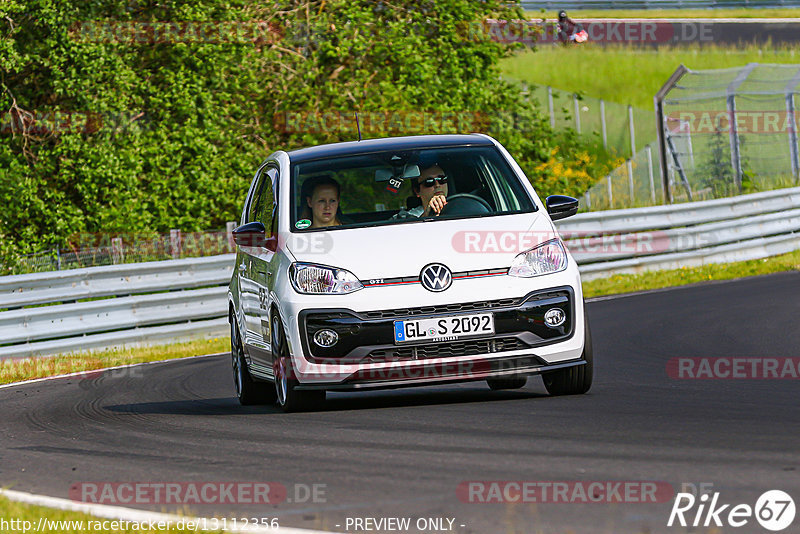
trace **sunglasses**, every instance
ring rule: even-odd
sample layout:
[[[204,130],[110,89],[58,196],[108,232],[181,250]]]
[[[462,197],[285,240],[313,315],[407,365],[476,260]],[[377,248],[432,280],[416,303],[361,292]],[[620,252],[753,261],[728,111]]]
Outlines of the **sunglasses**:
[[[445,175],[440,175],[438,176],[430,177],[424,180],[419,181],[419,185],[427,187],[433,187],[437,182],[441,185],[446,185],[448,182],[448,177]]]

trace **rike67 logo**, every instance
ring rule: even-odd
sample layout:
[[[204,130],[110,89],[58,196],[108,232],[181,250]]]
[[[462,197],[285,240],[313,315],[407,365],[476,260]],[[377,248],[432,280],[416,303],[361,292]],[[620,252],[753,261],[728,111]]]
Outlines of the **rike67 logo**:
[[[716,492],[712,495],[704,494],[697,498],[692,493],[677,493],[667,525],[671,527],[676,523],[681,526],[704,527],[714,526],[719,527],[727,526],[738,528],[746,525],[755,519],[761,527],[774,532],[781,531],[790,526],[794,520],[796,511],[795,504],[791,496],[780,490],[770,490],[760,495],[753,508],[748,504],[723,504],[719,501],[720,493]]]

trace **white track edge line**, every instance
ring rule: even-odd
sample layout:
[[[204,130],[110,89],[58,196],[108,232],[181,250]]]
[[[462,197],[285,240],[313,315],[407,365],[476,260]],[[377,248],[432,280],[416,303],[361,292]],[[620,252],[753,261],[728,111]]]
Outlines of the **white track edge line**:
[[[96,373],[148,365],[168,363],[178,361],[224,355],[230,354],[227,352],[216,353],[176,358],[147,362],[141,362],[97,369],[90,369],[70,373],[39,378],[5,384],[0,385],[0,389],[58,379],[68,378],[92,373]],[[7,360],[0,360],[0,365],[4,365]],[[21,361],[14,359],[8,359],[8,361]]]
[[[66,499],[33,494],[0,488],[0,494],[10,500],[26,504],[88,514],[97,517],[132,522],[160,522],[173,523],[203,520],[207,523],[213,523],[213,519],[178,515],[147,511],[116,506],[77,502]],[[248,527],[223,529],[228,532],[287,534],[336,534],[329,531],[310,530],[291,527]]]

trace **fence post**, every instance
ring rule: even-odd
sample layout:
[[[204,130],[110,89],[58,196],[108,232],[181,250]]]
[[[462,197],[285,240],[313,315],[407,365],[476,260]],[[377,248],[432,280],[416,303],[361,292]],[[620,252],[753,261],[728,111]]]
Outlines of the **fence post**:
[[[171,254],[174,259],[180,258],[181,246],[181,231],[178,229],[170,229],[170,244]]]
[[[605,108],[605,102],[602,98],[600,101],[601,129],[602,131],[602,138],[604,149],[608,150],[607,137],[607,130]]]
[[[633,112],[633,107],[630,105],[628,105],[628,110],[629,128],[631,148],[631,158],[636,154],[635,131]]]
[[[654,175],[651,144],[645,147],[648,163],[648,170],[649,182],[651,197],[651,201],[654,206],[656,203],[656,198],[654,182]]]
[[[122,244],[122,240],[119,236],[111,239],[112,259],[112,264],[117,264],[123,262]]]
[[[231,221],[226,223],[226,229],[228,244],[229,252],[235,252],[236,248],[235,242],[233,238],[233,231],[236,227],[236,223]]]
[[[555,128],[555,118],[554,107],[552,87],[548,85],[547,89],[550,123],[551,128]]]
[[[60,249],[58,248],[56,248],[57,264],[56,263],[57,270],[61,270],[62,261],[61,260]]]
[[[628,158],[626,161],[626,168],[628,176],[629,188],[629,197],[630,201],[629,203],[629,207],[633,207],[634,201],[634,182],[633,177],[632,158]]]
[[[579,135],[581,132],[580,111],[579,102],[577,94],[573,94],[574,109],[576,130]]]
[[[613,209],[613,202],[612,181],[611,174],[610,174],[608,175],[607,176],[607,186],[609,202],[609,209]]]
[[[735,96],[732,94],[727,97],[727,108],[730,127],[729,129],[730,133],[731,159],[734,175],[735,186],[737,191],[741,193],[742,185],[742,172],[740,152],[740,142],[738,130],[736,123],[736,113]]]
[[[786,97],[787,114],[790,121],[789,136],[792,171],[795,181],[800,180],[800,156],[798,153],[798,138],[796,129],[797,125],[795,113],[795,106],[794,93],[788,93]]]

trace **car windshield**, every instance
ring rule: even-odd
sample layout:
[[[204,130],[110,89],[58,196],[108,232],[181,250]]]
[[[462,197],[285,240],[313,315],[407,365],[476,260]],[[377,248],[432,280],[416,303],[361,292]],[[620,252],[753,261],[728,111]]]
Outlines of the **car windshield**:
[[[493,147],[460,147],[417,150],[390,151],[302,162],[292,166],[292,227],[295,232],[407,223],[469,217],[483,217],[535,211],[536,207],[523,186],[502,155]]]

